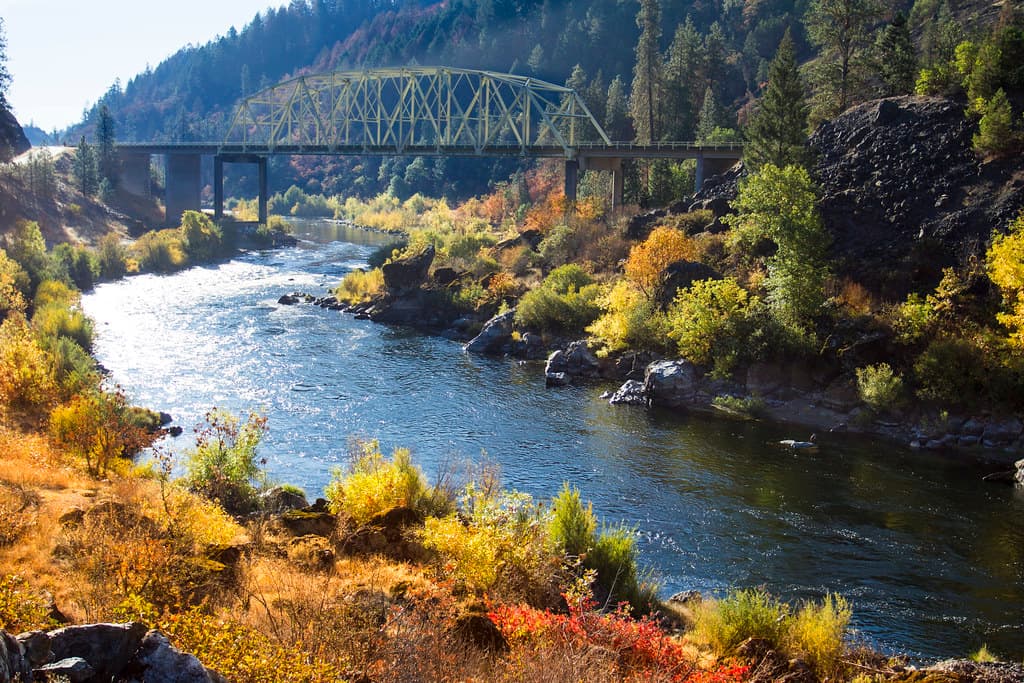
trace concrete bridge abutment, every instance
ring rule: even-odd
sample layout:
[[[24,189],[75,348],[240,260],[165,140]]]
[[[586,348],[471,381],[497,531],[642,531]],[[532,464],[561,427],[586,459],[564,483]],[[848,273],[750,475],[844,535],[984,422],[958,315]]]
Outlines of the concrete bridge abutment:
[[[165,226],[174,227],[179,225],[183,212],[187,210],[201,211],[201,154],[167,154],[166,159],[166,169]]]
[[[151,175],[150,171],[151,155],[147,153],[133,153],[121,151],[119,155],[121,171],[119,181],[120,187],[125,191],[135,196],[146,197],[151,196]]]
[[[263,224],[267,223],[268,213],[268,157],[264,155],[231,154],[227,155],[219,154],[214,156],[214,220],[220,220],[224,216],[224,163],[233,163],[256,164],[258,169],[258,223]]]

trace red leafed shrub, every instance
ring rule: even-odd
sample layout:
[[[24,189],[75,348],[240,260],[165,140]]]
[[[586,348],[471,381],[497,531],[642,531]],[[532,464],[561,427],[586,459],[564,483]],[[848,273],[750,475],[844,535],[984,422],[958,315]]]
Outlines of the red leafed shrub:
[[[707,670],[698,669],[694,658],[679,641],[666,634],[651,617],[635,619],[628,615],[628,606],[623,605],[610,614],[593,611],[593,602],[585,601],[580,606],[570,607],[569,614],[559,614],[522,605],[493,605],[488,615],[512,646],[525,645],[537,648],[563,648],[577,652],[585,648],[594,648],[613,653],[619,677],[628,681],[664,680],[691,683],[740,683],[750,667],[736,666]]]

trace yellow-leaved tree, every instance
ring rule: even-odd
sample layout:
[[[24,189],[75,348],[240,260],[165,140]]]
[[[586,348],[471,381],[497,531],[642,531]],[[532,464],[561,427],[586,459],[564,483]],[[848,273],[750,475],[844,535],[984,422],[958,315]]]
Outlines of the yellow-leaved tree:
[[[649,295],[658,284],[661,274],[670,264],[684,259],[691,260],[696,257],[697,247],[682,231],[669,227],[658,227],[653,230],[645,241],[633,247],[625,266],[625,275]]]
[[[1024,212],[1010,225],[1008,235],[995,234],[987,253],[986,264],[989,277],[999,288],[1003,299],[1004,310],[997,314],[997,320],[1008,329],[1010,345],[1024,350]]]

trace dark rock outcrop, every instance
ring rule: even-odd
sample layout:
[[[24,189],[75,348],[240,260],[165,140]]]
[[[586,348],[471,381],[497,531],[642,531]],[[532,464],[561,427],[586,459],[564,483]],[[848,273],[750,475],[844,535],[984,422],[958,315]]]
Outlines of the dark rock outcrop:
[[[671,304],[679,290],[689,288],[694,282],[709,279],[718,280],[722,279],[722,275],[713,268],[702,263],[682,260],[670,264],[660,275],[660,281],[654,295],[655,301],[664,309]]]
[[[415,254],[408,255],[383,265],[382,270],[385,287],[389,295],[397,297],[405,295],[419,288],[426,280],[435,255],[435,248],[429,244],[425,249]]]
[[[7,162],[32,148],[21,126],[12,113],[0,103],[0,162]]]
[[[570,377],[596,377],[599,370],[599,362],[595,355],[591,352],[585,339],[571,342],[564,350],[556,350],[549,356],[545,369],[545,375],[549,377],[556,374],[564,374]]]
[[[498,354],[505,352],[511,343],[515,312],[513,309],[507,312],[494,317],[486,323],[480,333],[464,346],[464,350],[469,353]]]
[[[113,624],[106,623],[65,627],[48,633],[50,644],[50,658],[53,662],[73,658],[80,658],[88,662],[94,671],[97,680],[110,680],[121,673],[127,666],[139,648],[147,631],[146,625],[139,623]]]
[[[636,380],[628,380],[609,398],[609,403],[613,405],[646,405],[650,402],[644,383]]]
[[[666,360],[652,363],[646,369],[644,385],[645,392],[652,400],[664,405],[675,406],[684,406],[690,403],[699,388],[699,374],[697,368],[687,360]]]
[[[12,636],[0,630],[0,683],[28,683],[33,680],[31,668],[20,643]]]
[[[275,486],[260,494],[261,506],[264,511],[275,514],[279,514],[292,510],[306,508],[309,504],[305,496],[299,492],[296,492],[282,486]]]

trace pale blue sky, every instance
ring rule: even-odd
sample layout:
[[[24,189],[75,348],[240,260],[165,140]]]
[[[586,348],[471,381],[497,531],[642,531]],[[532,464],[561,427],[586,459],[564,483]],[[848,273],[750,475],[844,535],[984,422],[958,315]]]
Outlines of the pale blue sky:
[[[283,4],[284,0],[69,0],[0,0],[0,15],[4,20],[8,49],[8,69],[12,77],[8,98],[20,123],[27,124],[31,122],[47,131],[77,122],[85,106],[96,101],[118,77],[124,83],[150,65],[154,66],[188,43],[202,44],[234,26],[240,31],[259,10]]]

